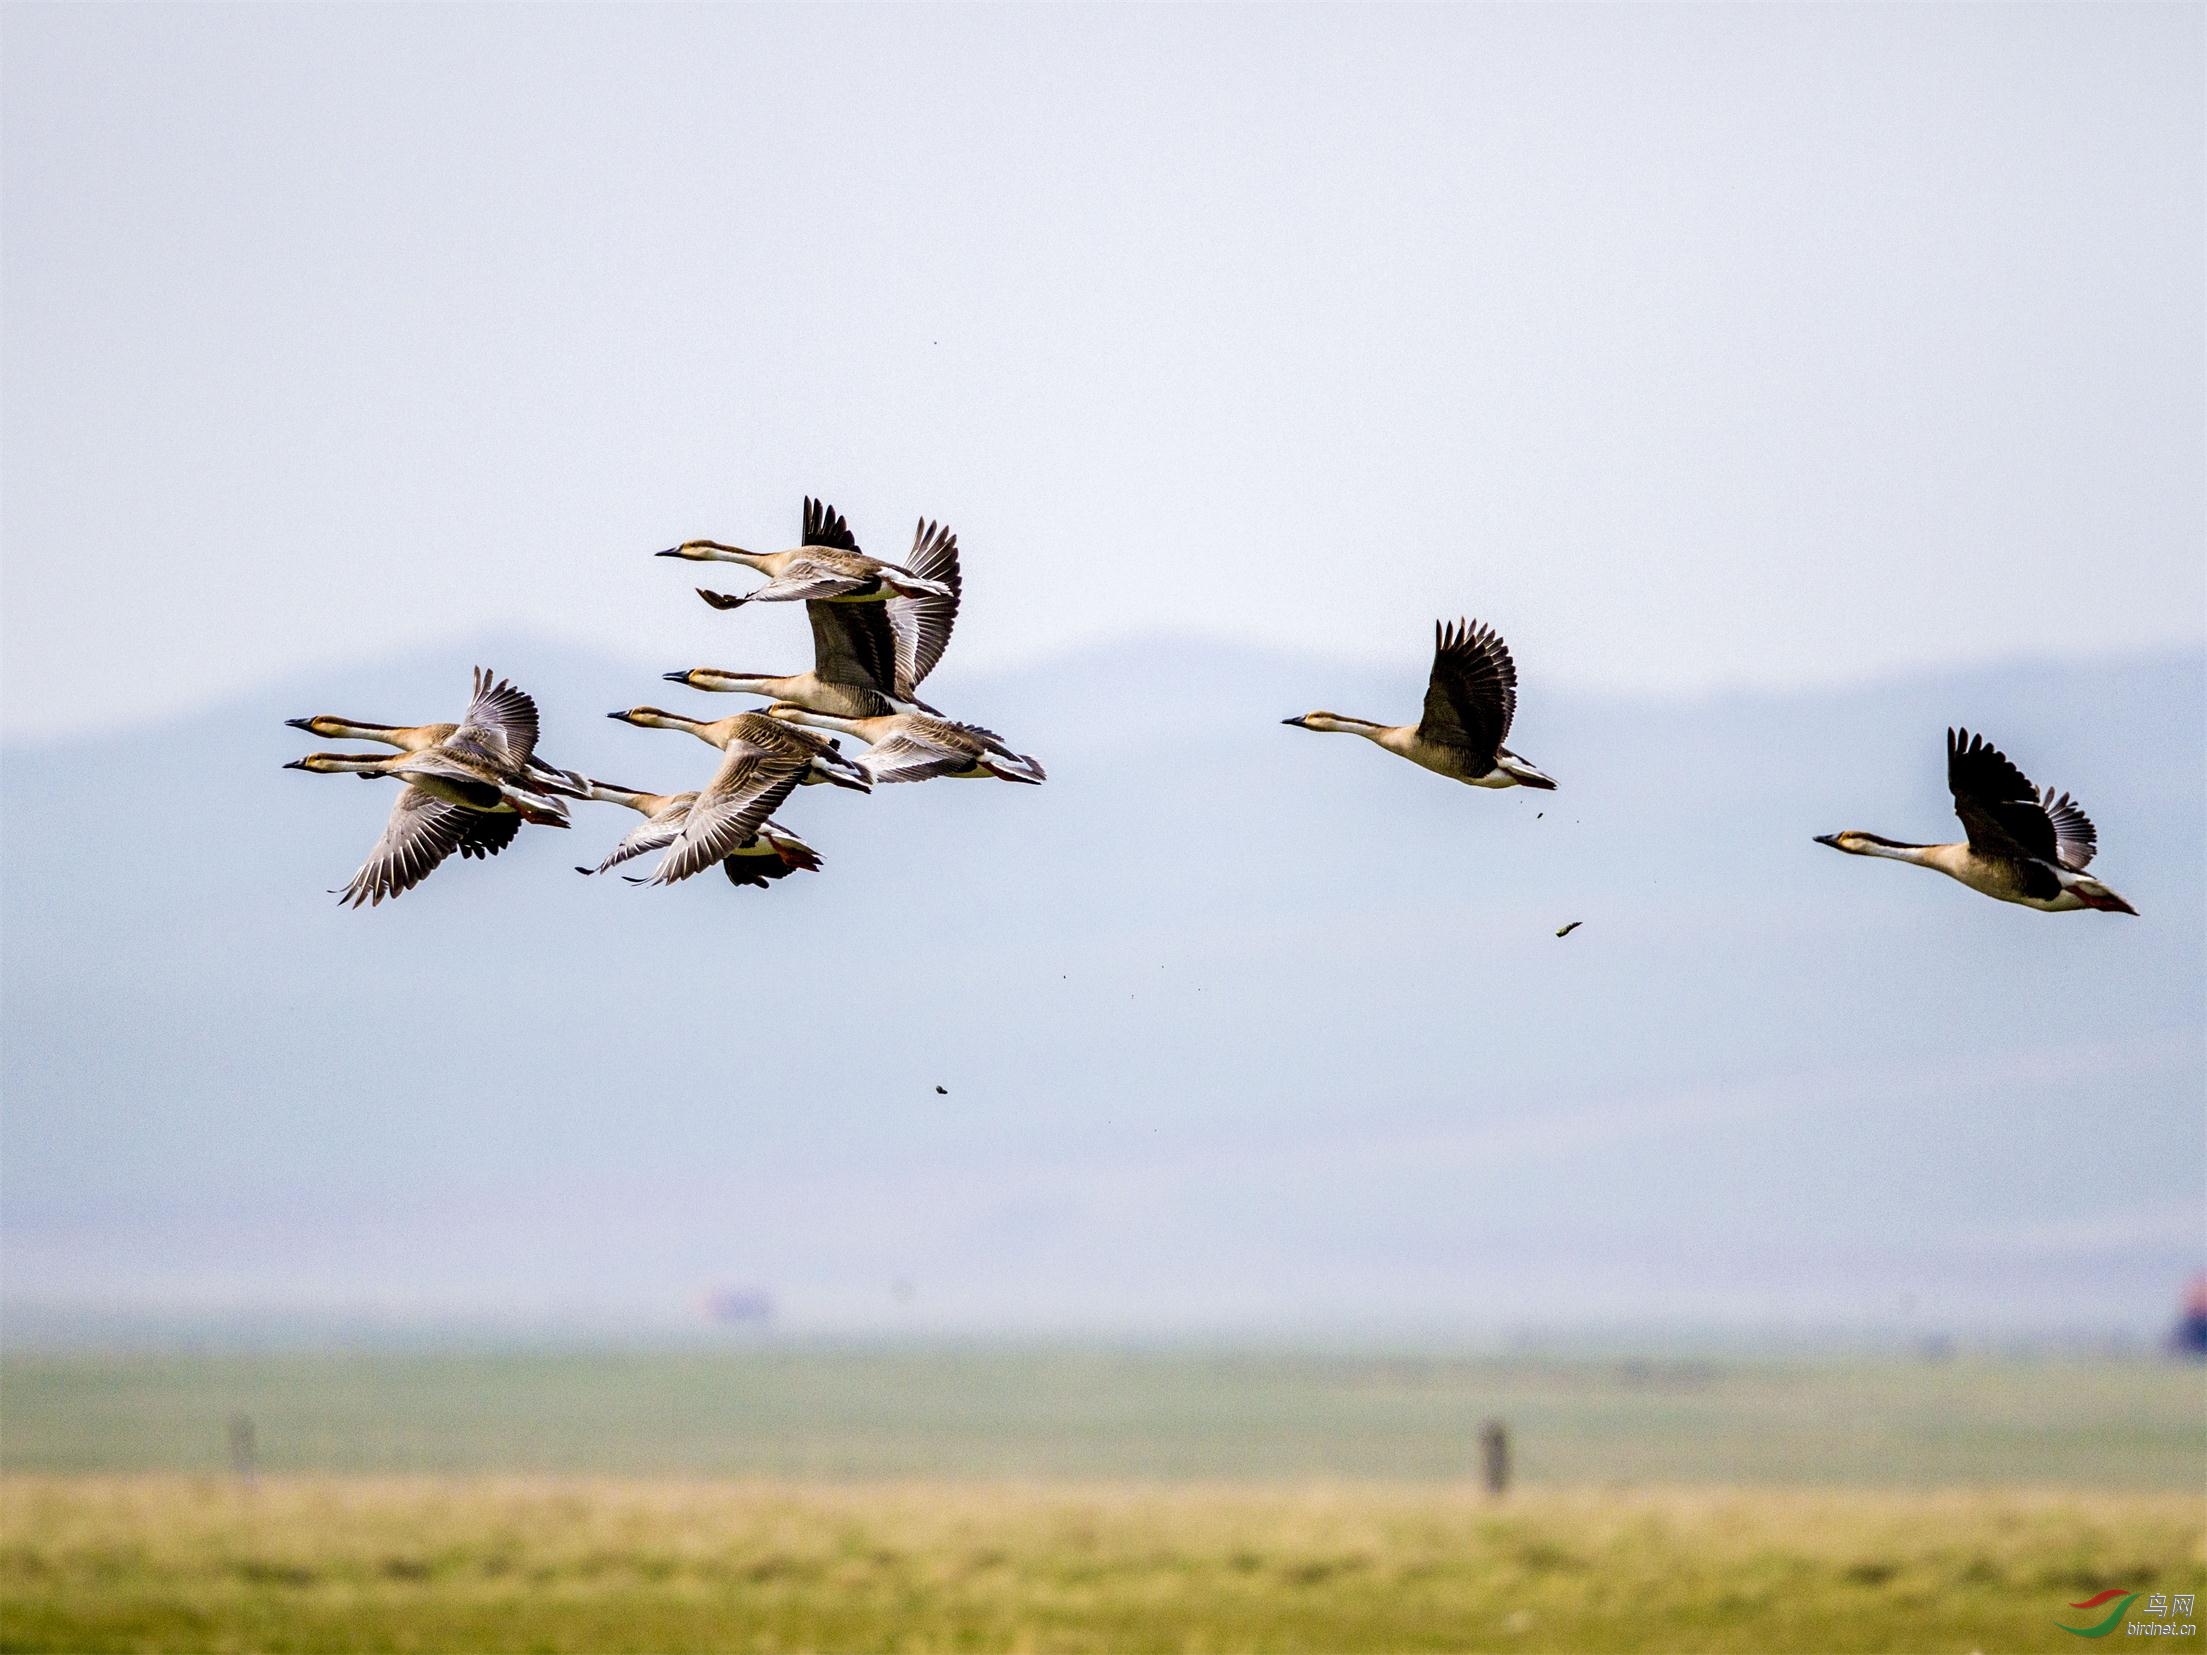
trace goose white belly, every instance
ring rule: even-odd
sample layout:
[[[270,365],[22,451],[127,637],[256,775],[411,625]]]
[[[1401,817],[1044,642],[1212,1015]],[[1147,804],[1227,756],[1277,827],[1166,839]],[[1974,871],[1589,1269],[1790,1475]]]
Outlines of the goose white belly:
[[[1383,748],[1431,772],[1470,785],[1500,788],[1516,784],[1497,768],[1491,768],[1483,775],[1473,776],[1466,773],[1466,757],[1460,749],[1421,740],[1414,727],[1394,727],[1371,738]]]

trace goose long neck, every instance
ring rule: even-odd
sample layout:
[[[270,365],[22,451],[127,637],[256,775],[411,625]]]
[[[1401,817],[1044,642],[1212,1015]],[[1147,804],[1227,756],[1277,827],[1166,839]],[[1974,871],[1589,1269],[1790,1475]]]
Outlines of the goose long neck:
[[[1879,839],[1864,840],[1858,853],[1923,866],[1937,866],[1936,853],[1946,847],[1892,841]]]
[[[803,709],[782,711],[773,715],[784,721],[853,736],[864,736],[865,720]]]
[[[413,733],[411,727],[401,727],[346,720],[331,720],[328,734],[337,739],[376,741],[394,746],[402,746],[406,744],[404,739]]]
[[[735,563],[764,572],[766,559],[770,555],[753,552],[743,548],[711,541],[698,541],[697,545],[706,551],[710,560]]]
[[[647,814],[655,807],[657,796],[596,781],[589,783],[588,797],[593,801],[620,804]]]
[[[775,697],[789,681],[786,677],[720,671],[713,669],[698,669],[688,676],[694,688],[716,692],[743,693]]]

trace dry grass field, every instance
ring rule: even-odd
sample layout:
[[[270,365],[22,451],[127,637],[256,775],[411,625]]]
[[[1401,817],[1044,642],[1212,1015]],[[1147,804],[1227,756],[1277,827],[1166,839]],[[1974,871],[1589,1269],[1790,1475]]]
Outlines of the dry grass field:
[[[146,1651],[1232,1651],[2008,1651],[2067,1645],[2054,1616],[2102,1587],[2197,1592],[2206,1584],[2199,1499],[2184,1495],[1543,1492],[1496,1501],[1461,1486],[1197,1486],[274,1478],[247,1489],[230,1480],[153,1475],[118,1478],[8,1477],[0,1487],[0,1645],[9,1650]]]

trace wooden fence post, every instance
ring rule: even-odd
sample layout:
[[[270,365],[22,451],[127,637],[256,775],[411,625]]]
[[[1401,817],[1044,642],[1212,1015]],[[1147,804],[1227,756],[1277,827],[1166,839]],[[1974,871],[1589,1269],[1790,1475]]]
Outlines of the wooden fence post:
[[[1506,1492],[1510,1473],[1510,1453],[1507,1427],[1501,1420],[1489,1419],[1480,1427],[1480,1441],[1484,1484],[1490,1494],[1500,1496]]]

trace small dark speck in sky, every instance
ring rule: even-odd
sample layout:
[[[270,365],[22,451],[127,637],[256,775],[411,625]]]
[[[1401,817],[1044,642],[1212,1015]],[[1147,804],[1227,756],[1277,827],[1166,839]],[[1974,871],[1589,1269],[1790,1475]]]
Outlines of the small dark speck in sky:
[[[947,1089],[943,1086],[938,1084],[933,1088],[937,1095],[947,1096]]]
[[[1567,923],[1555,932],[1555,936],[1560,939],[1567,936],[1584,922],[1575,920]]]

